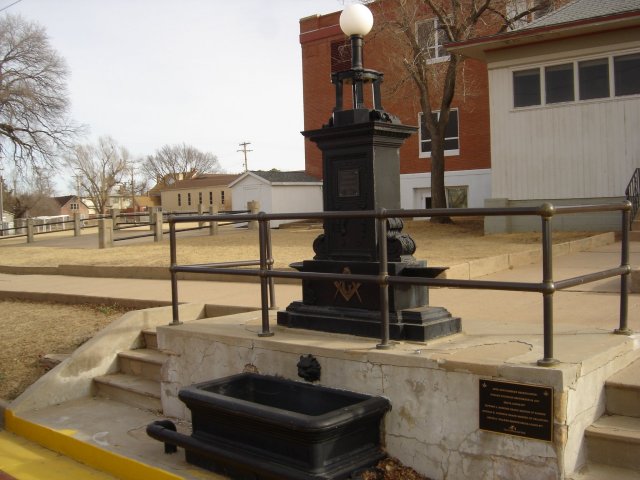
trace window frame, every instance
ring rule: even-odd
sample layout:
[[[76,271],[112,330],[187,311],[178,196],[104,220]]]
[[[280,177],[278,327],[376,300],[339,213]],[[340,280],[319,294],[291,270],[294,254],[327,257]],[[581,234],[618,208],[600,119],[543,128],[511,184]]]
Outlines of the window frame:
[[[469,185],[445,185],[445,193],[447,208],[468,208],[469,190]],[[463,193],[464,193],[464,205],[458,206],[451,206],[451,199],[452,193],[457,191]]]
[[[441,28],[439,28],[440,22],[439,17],[430,17],[432,18],[422,19],[416,22],[415,29],[416,41],[423,51],[429,52],[427,63],[432,63],[445,62],[450,60],[450,55],[444,47],[444,44],[450,41],[445,31]],[[422,45],[420,39],[420,33],[419,35],[420,26],[431,22],[432,26],[432,35],[429,37],[434,39],[433,44]],[[436,55],[431,55],[433,51]],[[441,56],[440,51],[444,52]],[[441,34],[445,39],[441,38]]]
[[[597,54],[554,62],[531,65],[526,67],[515,67],[510,69],[511,79],[511,110],[518,111],[535,108],[540,108],[587,103],[591,102],[612,101],[628,98],[640,95],[640,90],[636,93],[618,93],[616,71],[615,65],[618,58],[640,55],[640,49],[604,54]],[[573,100],[547,103],[546,76],[547,68],[560,66],[569,64],[573,65]],[[583,98],[584,93],[581,89],[580,70],[580,65],[589,62],[594,62],[599,60],[607,60],[607,68],[608,95],[589,98]],[[517,73],[538,70],[539,74],[540,96],[540,103],[521,106],[516,106],[516,96],[515,79]]]
[[[445,131],[445,141],[455,139],[457,140],[457,149],[445,149],[444,153],[445,157],[454,156],[460,156],[460,112],[458,107],[450,108],[450,115],[449,119],[451,122],[451,113],[455,112],[457,125],[456,130],[457,136],[453,136],[447,137]],[[419,154],[419,158],[431,158],[431,149],[427,152],[423,151],[423,143],[428,141],[430,144],[430,140],[423,140],[422,118],[423,112],[418,112],[418,130],[419,136],[418,140]],[[441,111],[434,111],[431,113],[439,116],[440,112]]]

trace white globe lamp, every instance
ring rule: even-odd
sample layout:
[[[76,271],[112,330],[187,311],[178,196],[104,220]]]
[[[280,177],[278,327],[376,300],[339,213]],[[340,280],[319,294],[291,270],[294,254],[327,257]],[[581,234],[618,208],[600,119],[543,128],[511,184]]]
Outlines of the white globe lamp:
[[[354,4],[346,7],[342,12],[340,16],[340,26],[342,30],[346,35],[350,36],[354,35],[365,36],[371,31],[373,24],[373,16],[371,11],[365,6],[361,4]]]

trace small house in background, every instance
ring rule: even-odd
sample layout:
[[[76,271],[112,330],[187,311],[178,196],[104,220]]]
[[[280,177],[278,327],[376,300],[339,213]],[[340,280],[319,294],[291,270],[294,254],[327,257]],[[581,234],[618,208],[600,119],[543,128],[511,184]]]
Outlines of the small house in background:
[[[247,171],[229,185],[233,193],[234,201],[239,208],[243,208],[250,201],[258,201],[260,205],[260,210],[266,213],[291,213],[318,212],[323,210],[322,181],[307,174],[303,171]],[[277,227],[282,224],[292,222],[292,220],[271,221],[271,227]]]
[[[166,185],[160,190],[161,204],[164,211],[173,212],[197,212],[200,204],[206,213],[211,205],[217,205],[219,211],[233,211],[232,192],[229,187],[230,183],[237,179],[239,175],[235,174],[200,174],[194,177],[177,181],[171,185]],[[240,208],[245,209],[247,205],[241,203]]]
[[[84,200],[80,199],[77,196],[71,195],[64,196],[54,197],[54,200],[59,204],[60,208],[59,215],[67,215],[72,216],[76,213],[80,213],[82,218],[88,217],[91,214],[96,212],[92,212],[90,207],[86,204]]]
[[[491,130],[492,193],[485,206],[530,206],[549,201],[556,205],[622,202],[625,190],[640,162],[640,0],[575,0],[515,31],[448,45],[447,50],[486,62],[488,66]],[[555,229],[576,230],[620,230],[620,215],[616,213],[556,217],[553,223]],[[484,228],[488,233],[529,230],[539,225],[532,217],[487,217]]]

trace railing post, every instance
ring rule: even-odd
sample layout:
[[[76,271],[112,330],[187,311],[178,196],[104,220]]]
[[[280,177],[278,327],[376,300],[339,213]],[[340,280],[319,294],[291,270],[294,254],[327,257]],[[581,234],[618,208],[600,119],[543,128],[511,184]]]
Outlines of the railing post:
[[[260,264],[261,303],[262,327],[261,332],[257,335],[261,337],[273,336],[275,334],[270,331],[269,319],[268,294],[267,261],[266,242],[267,230],[266,232],[267,223],[263,218],[258,221],[259,225],[259,242]]]
[[[77,212],[75,213],[74,214],[74,236],[76,236],[76,237],[81,235],[81,214]]]
[[[98,221],[98,235],[99,247],[100,249],[109,248],[113,248],[113,223],[112,219],[103,218]]]
[[[389,305],[388,282],[388,267],[387,240],[387,223],[385,215],[385,210],[381,209],[377,218],[375,219],[379,252],[379,284],[381,331],[381,342],[375,346],[378,349],[389,349],[393,347],[389,342],[390,337],[389,330]]]
[[[156,211],[154,217],[153,216],[154,222],[154,242],[158,242],[162,241],[163,237],[163,217],[161,209],[160,211]]]
[[[271,236],[270,221],[268,220],[264,223],[266,223],[266,252],[267,268],[270,272],[272,270],[274,261],[272,254],[272,245]],[[269,276],[268,280],[269,294],[269,304],[271,310],[277,310],[276,302],[275,297],[274,278]]]
[[[213,236],[218,234],[218,222],[216,221],[210,221],[209,224],[209,236]],[[219,208],[217,204],[209,206],[209,214],[212,215],[217,215],[219,212]]]
[[[555,286],[553,281],[552,246],[551,219],[554,213],[554,206],[548,203],[541,205],[542,235],[543,259],[543,283],[544,287],[543,296],[544,352],[544,358],[537,361],[538,366],[552,366],[560,362],[553,357],[553,297],[555,290]]]
[[[150,207],[149,212],[149,218],[148,222],[150,231],[154,231],[155,227],[155,216],[157,208],[158,207]]]
[[[204,213],[204,207],[202,203],[199,203],[198,206],[198,215],[202,216]],[[204,223],[206,223],[201,221],[197,223],[199,228],[204,228]]]
[[[177,271],[176,273],[175,269],[177,262],[176,229],[175,223],[171,217],[169,218],[170,250],[170,265],[171,283],[172,305],[172,322],[169,324],[173,326],[182,324],[179,319],[178,298]]]
[[[27,243],[33,243],[34,241],[34,222],[33,218],[28,218],[26,219],[27,239]]]
[[[248,202],[247,203],[247,210],[249,210],[250,214],[254,215],[258,214],[260,208],[260,204],[258,201],[252,200]],[[258,229],[258,221],[249,221],[248,224],[248,229],[250,230],[254,230]]]
[[[621,251],[621,267],[626,268],[626,273],[621,275],[620,284],[620,311],[619,328],[614,330],[615,334],[629,335],[633,332],[628,328],[628,304],[629,278],[631,269],[629,262],[629,233],[631,217],[630,218],[631,208],[631,202],[626,201],[622,212],[622,228]]]
[[[116,230],[120,227],[118,227],[119,220],[120,210],[115,208],[111,210],[111,217],[112,221],[113,229]]]

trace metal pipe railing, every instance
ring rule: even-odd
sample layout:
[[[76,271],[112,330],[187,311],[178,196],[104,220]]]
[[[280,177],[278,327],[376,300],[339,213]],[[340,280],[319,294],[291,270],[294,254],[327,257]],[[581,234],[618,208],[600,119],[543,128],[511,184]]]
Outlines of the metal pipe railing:
[[[173,318],[172,325],[180,324],[177,306],[178,300],[177,273],[184,272],[251,276],[260,277],[262,325],[260,336],[273,336],[269,324],[268,307],[275,308],[275,297],[273,281],[276,278],[332,280],[379,284],[381,333],[378,348],[391,348],[389,329],[389,302],[388,289],[390,285],[413,285],[468,289],[483,289],[539,293],[543,295],[543,331],[544,357],[537,362],[542,366],[551,366],[557,364],[553,351],[553,301],[555,292],[579,285],[616,276],[621,276],[620,309],[620,321],[615,333],[630,334],[627,322],[628,310],[628,280],[631,269],[629,263],[629,218],[631,205],[628,201],[621,204],[566,206],[555,207],[549,203],[536,207],[451,209],[395,210],[296,213],[288,214],[269,214],[263,213],[241,215],[241,222],[258,221],[259,227],[260,260],[188,265],[176,265],[176,223],[199,221],[212,221],[239,220],[238,215],[225,214],[169,217]],[[540,216],[542,236],[542,282],[519,282],[426,278],[392,276],[388,275],[388,257],[386,239],[388,218],[404,218],[448,216],[505,216],[510,215]],[[378,275],[322,273],[274,270],[273,265],[270,225],[271,220],[324,219],[348,219],[353,218],[371,218],[375,220],[380,262]],[[556,215],[622,211],[622,229],[621,266],[557,281],[553,280],[553,249],[551,220]],[[257,264],[260,268],[234,268],[253,266]]]

